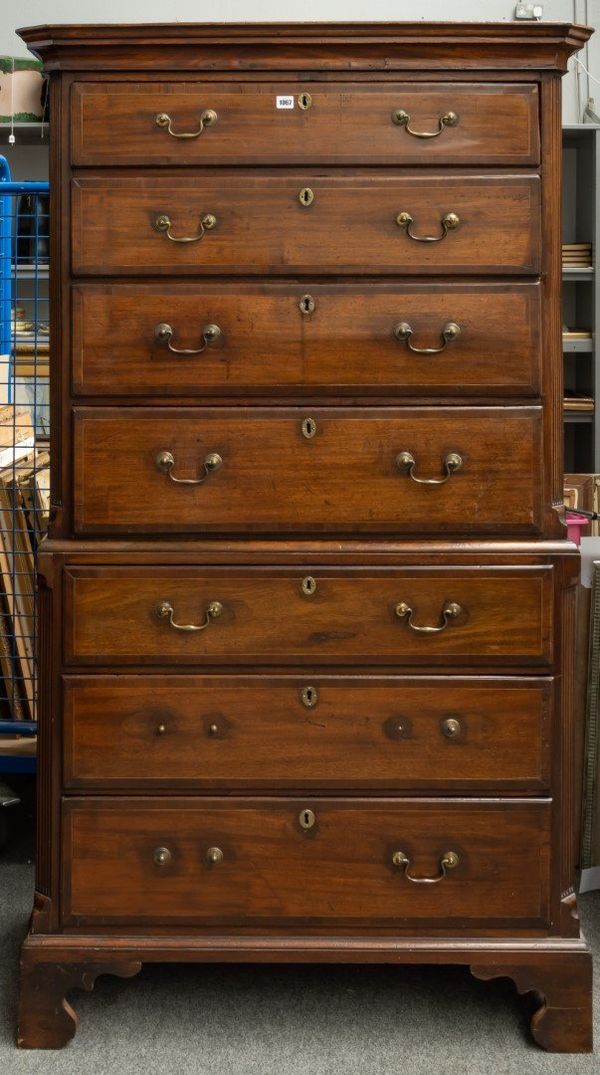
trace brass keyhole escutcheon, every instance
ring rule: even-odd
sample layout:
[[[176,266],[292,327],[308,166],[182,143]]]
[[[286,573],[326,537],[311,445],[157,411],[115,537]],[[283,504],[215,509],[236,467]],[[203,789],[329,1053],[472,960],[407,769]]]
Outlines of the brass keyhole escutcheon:
[[[452,740],[456,740],[461,736],[462,728],[459,720],[455,718],[447,718],[442,723],[442,731],[445,737]]]
[[[313,828],[316,822],[316,815],[310,808],[305,808],[300,811],[298,820],[301,827],[305,832]]]
[[[301,424],[301,429],[303,436],[307,439],[312,439],[315,435],[317,431],[317,424],[314,418],[308,417],[303,420]]]
[[[309,207],[313,203],[315,195],[312,189],[308,187],[305,187],[300,190],[298,197],[300,204],[304,207]]]
[[[302,579],[301,588],[303,593],[308,596],[312,596],[316,591],[317,587],[317,583],[313,576],[308,576]]]
[[[307,110],[311,107],[312,103],[312,97],[310,93],[306,92],[302,92],[298,97],[298,104],[299,108],[303,110]]]
[[[302,296],[298,304],[300,311],[303,315],[310,315],[315,310],[315,300],[311,295],[307,294]]]
[[[312,686],[307,686],[301,690],[301,701],[305,708],[310,709],[314,708],[317,704],[318,700],[318,692],[316,687]]]

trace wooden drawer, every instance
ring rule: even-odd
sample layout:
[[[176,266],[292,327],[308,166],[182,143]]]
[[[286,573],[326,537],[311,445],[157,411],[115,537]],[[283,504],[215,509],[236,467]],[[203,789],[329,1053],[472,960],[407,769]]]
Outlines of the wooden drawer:
[[[321,163],[442,164],[533,165],[539,162],[538,90],[533,84],[437,83],[299,83],[286,77],[276,82],[217,82],[75,83],[71,99],[72,162],[76,165],[237,164],[268,164]],[[411,130],[442,133],[426,140],[411,134]],[[197,138],[177,138],[177,134],[201,131]],[[217,114],[205,123],[201,118],[207,111]],[[442,117],[456,115],[456,122],[444,123]],[[401,111],[410,117],[408,124],[398,115]],[[172,133],[167,122],[156,117],[169,116]]]
[[[325,799],[291,799],[76,799],[63,802],[63,919],[64,923],[157,921],[272,927],[293,921],[299,926],[338,925],[413,925],[431,923],[438,929],[458,924],[541,926],[548,919],[550,807],[546,801],[482,802]],[[453,851],[459,860],[436,885],[412,883],[407,876],[438,877],[442,858]],[[300,822],[309,810],[315,815],[314,827],[304,831]],[[408,867],[393,864],[396,851],[410,859]]]
[[[552,568],[449,568],[315,569],[250,568],[72,567],[65,570],[66,604],[64,639],[66,663],[86,665],[135,664],[171,665],[175,664],[210,665],[345,664],[442,665],[501,664],[539,665],[552,661]],[[174,628],[165,604],[171,607],[174,624],[208,624],[204,630],[187,632]],[[414,627],[439,627],[446,621],[443,631],[423,634]],[[223,607],[214,619],[207,609],[216,601]]]
[[[222,409],[79,409],[75,411],[75,525],[77,532],[313,532],[346,533],[350,532],[535,534],[541,529],[542,491],[541,408],[377,408],[329,409],[311,406],[305,409],[244,408]],[[215,459],[219,469],[209,470]]]
[[[176,396],[305,393],[323,390],[329,394],[376,393],[388,395],[534,395],[538,394],[541,344],[540,284],[531,282],[515,284],[408,283],[324,284],[310,280],[300,284],[272,281],[267,283],[207,282],[200,291],[195,283],[81,283],[73,287],[73,390],[76,395],[105,396]],[[189,354],[172,353],[171,348],[201,352]],[[453,339],[453,331],[452,324],[458,326],[461,334]],[[205,329],[216,324],[221,334]],[[397,328],[407,324],[413,334]],[[425,353],[443,347],[437,354]]]
[[[361,174],[328,177],[310,170],[272,175],[238,171],[226,173],[182,173],[136,176],[111,175],[81,176],[72,181],[72,269],[78,274],[195,274],[351,273],[411,273],[538,273],[540,268],[540,180],[534,175],[509,176]],[[402,212],[412,216],[411,231],[419,238],[432,237],[439,241],[423,243],[410,238],[407,228],[396,223]],[[442,222],[451,213],[459,217],[459,224],[443,236]],[[302,192],[309,189],[315,198],[309,206],[302,203]],[[157,229],[160,221],[171,220],[170,232]],[[204,236],[193,242],[169,241],[169,234],[175,239]],[[200,222],[209,216],[216,221],[209,230]]]
[[[472,789],[537,790],[548,786],[552,679],[487,679],[327,676],[316,669],[299,676],[132,676],[64,677],[64,786],[71,788],[100,787],[141,788],[145,786],[250,789],[332,788],[453,790],[464,793]]]

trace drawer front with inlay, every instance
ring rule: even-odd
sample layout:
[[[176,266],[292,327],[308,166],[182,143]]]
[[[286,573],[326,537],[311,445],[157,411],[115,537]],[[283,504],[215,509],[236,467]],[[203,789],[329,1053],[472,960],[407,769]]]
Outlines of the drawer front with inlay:
[[[242,172],[132,176],[78,176],[72,184],[72,269],[77,274],[197,274],[312,273],[365,274],[492,273],[537,274],[540,269],[540,180],[535,175],[365,175],[325,177],[309,169],[275,176]]]
[[[541,528],[542,464],[541,440],[542,412],[540,408],[379,408],[311,409],[246,408],[242,409],[82,409],[75,411],[75,528],[80,532],[133,531],[156,532],[391,532],[395,534],[421,532],[537,533]]]
[[[426,788],[469,792],[477,789],[532,790],[548,787],[552,679],[487,679],[327,676],[314,669],[303,676],[176,676],[64,677],[64,779],[68,788],[109,787],[169,787],[283,789],[310,787],[394,789]]]
[[[409,283],[325,284],[307,280],[304,284],[204,282],[200,290],[195,283],[79,284],[73,287],[73,391],[78,395],[106,396],[254,394],[310,393],[320,388],[329,394],[365,392],[392,395],[537,395],[541,350],[540,284],[529,282],[514,284]]]
[[[308,799],[166,799],[72,800],[63,802],[63,919],[65,923],[154,921],[274,927],[293,920],[298,926],[359,924],[409,926],[431,923],[438,929],[459,924],[542,926],[548,917],[550,805],[543,800],[468,804],[464,802],[336,799]]]
[[[300,83],[285,77],[279,82],[183,83],[76,83],[71,91],[72,160],[75,165],[280,164],[306,163],[438,164],[536,165],[539,160],[538,90],[536,85],[519,84],[415,83]]]
[[[450,657],[454,663],[542,665],[552,661],[552,568],[484,568],[286,569],[125,567],[121,568],[72,566],[65,571],[66,602],[64,639],[66,664],[209,664],[227,665],[288,663],[304,665],[347,664],[443,665]]]

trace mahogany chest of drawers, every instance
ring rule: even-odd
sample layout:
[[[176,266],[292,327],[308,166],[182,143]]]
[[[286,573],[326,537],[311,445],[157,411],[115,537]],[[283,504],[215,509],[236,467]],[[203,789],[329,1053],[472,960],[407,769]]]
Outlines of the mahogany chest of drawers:
[[[573,633],[577,551],[566,541],[562,515],[560,296],[560,75],[591,31],[563,24],[418,24],[42,27],[21,32],[50,73],[52,129],[52,529],[41,557],[39,841],[35,906],[23,952],[20,1045],[57,1047],[73,1036],[76,1019],[65,992],[106,972],[131,976],[147,961],[335,961],[463,963],[482,979],[505,975],[542,998],[531,1028],[548,1050],[591,1049],[591,956],[579,932],[573,887]]]

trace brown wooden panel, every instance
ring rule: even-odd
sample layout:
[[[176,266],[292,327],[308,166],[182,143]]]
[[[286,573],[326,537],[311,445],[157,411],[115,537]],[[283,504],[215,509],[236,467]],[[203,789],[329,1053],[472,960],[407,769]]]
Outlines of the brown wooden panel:
[[[270,799],[71,800],[63,802],[63,833],[66,851],[63,863],[64,922],[187,920],[221,925],[234,924],[273,926],[293,919],[297,924],[338,924],[399,925],[408,920],[440,926],[463,922],[541,924],[547,922],[550,806],[546,801],[482,802],[327,799]],[[441,859],[447,851],[457,852],[459,862],[437,885],[411,884],[401,868],[392,865],[392,854],[399,849],[408,855],[415,876],[437,876]],[[317,817],[314,827],[304,832],[298,817],[307,808]],[[172,860],[162,867],[154,862],[155,848],[167,848]],[[207,862],[207,851],[217,847],[224,857],[220,863]]]
[[[227,409],[83,409],[75,411],[75,525],[78,532],[138,531],[147,532],[362,532],[427,533],[453,532],[536,533],[541,528],[541,408],[498,408],[330,409],[311,407],[304,409],[243,408]],[[215,452],[223,462],[201,485],[181,485],[172,479],[197,480],[204,476],[204,459]],[[422,485],[416,479],[439,480],[444,477],[445,460],[458,452],[463,464],[441,485]],[[415,459],[414,478],[396,460],[406,450]],[[161,469],[156,460],[166,450],[175,459],[170,474]],[[316,433],[310,439],[303,435],[302,422],[308,418],[316,422]]]
[[[73,387],[75,394],[97,396],[186,395],[303,392],[325,389],[328,393],[384,392],[388,395],[536,395],[539,389],[541,319],[540,284],[380,283],[325,284],[307,280],[303,283],[206,282],[199,291],[196,283],[81,283],[73,286]],[[406,323],[414,330],[409,344],[423,349],[441,346],[444,326],[453,322],[460,326],[460,336],[437,355],[415,354],[393,334],[397,324]],[[198,355],[175,356],[155,335],[160,323],[172,327],[171,346],[183,349],[206,348]],[[222,330],[219,339],[205,347],[203,329],[214,323]],[[313,299],[313,313],[302,313]]]
[[[75,165],[225,164],[358,163],[403,164],[484,164],[501,166],[538,164],[539,158],[538,90],[536,85],[468,83],[305,83],[286,78],[278,82],[216,82],[74,83],[71,96],[72,160]],[[411,130],[439,131],[439,118],[452,111],[459,117],[455,126],[444,125],[440,136],[421,140],[393,122],[392,115],[398,108],[409,114]],[[156,124],[156,115],[168,113],[175,133],[199,131],[201,115],[207,110],[215,111],[218,118],[195,139],[178,139]],[[288,96],[294,107],[277,108],[277,98]],[[303,108],[308,90],[312,102],[308,109]]]
[[[66,612],[64,641],[67,664],[277,664],[362,664],[431,665],[448,662],[499,664],[509,659],[525,664],[543,664],[552,660],[552,572],[550,568],[518,569],[475,568],[317,569],[188,568],[113,568],[75,567],[65,570]],[[415,625],[440,625],[446,602],[457,602],[463,610],[440,634],[418,634],[395,611],[401,601],[413,608]],[[203,624],[210,602],[220,601],[223,613],[200,632],[180,632],[157,614],[159,603],[171,603],[176,624]],[[317,582],[313,593],[306,595],[301,582],[310,575]]]
[[[540,184],[538,176],[357,174],[328,177],[309,169],[300,172],[272,175],[238,171],[213,173],[78,176],[72,186],[72,266],[74,273],[146,275],[159,272],[204,274],[218,271],[224,274],[300,272],[371,273],[538,273],[540,266]],[[449,213],[457,214],[461,222],[440,241],[425,243],[413,240],[395,221],[404,210],[413,216],[413,230],[417,237],[442,235],[441,220]],[[190,237],[200,234],[201,221],[208,213],[216,216],[216,224],[199,242],[173,242],[154,225],[160,216],[168,215],[174,238]],[[309,208],[300,203],[299,192],[308,187],[315,195]]]
[[[309,669],[304,676],[126,676],[64,677],[64,782],[67,787],[168,787],[285,789],[307,787],[394,789],[426,788],[467,792],[484,788],[535,790],[548,786],[552,680],[533,679],[486,679],[326,676]]]

